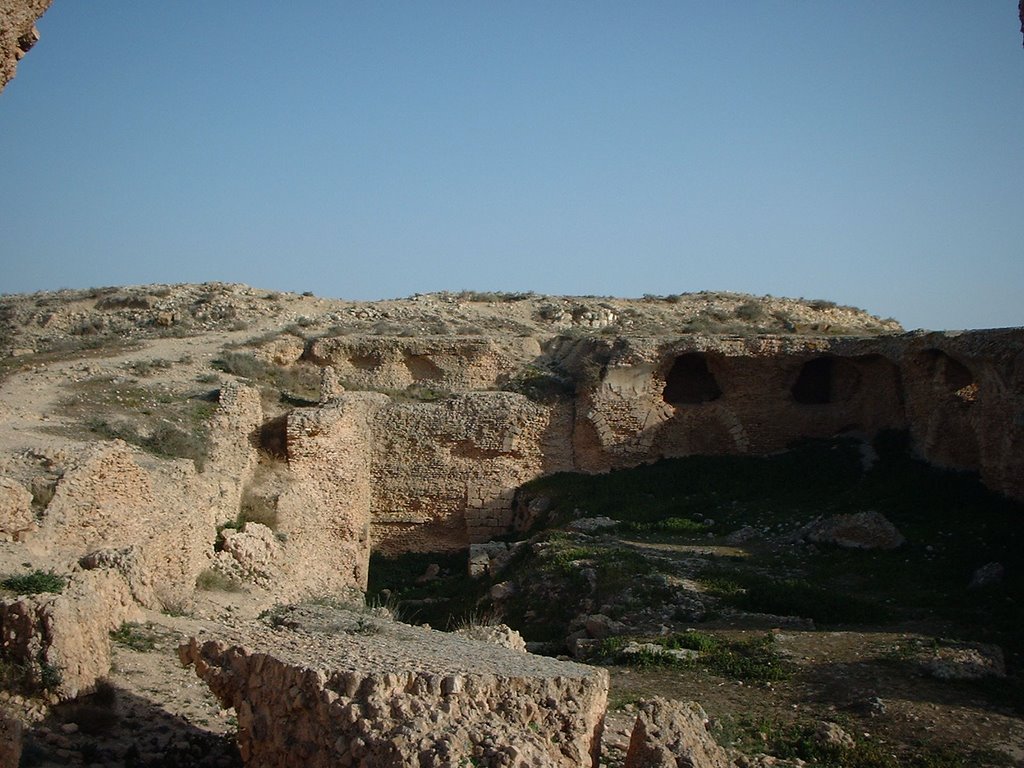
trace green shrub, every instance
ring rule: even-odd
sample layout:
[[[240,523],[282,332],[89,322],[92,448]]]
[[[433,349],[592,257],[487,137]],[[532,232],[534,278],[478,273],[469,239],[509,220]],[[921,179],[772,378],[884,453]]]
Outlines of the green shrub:
[[[207,591],[238,592],[244,591],[242,585],[236,580],[222,573],[211,568],[206,568],[197,576],[196,583],[196,588],[200,590]]]
[[[0,586],[15,593],[27,595],[45,593],[61,593],[67,585],[67,579],[50,571],[36,570],[29,574],[13,575],[5,578],[0,582]]]

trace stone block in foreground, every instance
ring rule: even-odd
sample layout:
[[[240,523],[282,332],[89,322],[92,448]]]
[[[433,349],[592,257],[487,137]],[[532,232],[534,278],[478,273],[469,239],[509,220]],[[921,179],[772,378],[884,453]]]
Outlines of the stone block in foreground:
[[[705,727],[707,717],[702,708],[694,702],[678,702],[657,697],[640,703],[625,762],[625,768],[730,768],[732,764],[725,750],[716,743]]]
[[[239,748],[246,765],[268,768],[301,765],[305,768],[339,766],[440,768],[444,766],[596,766],[608,688],[606,670],[556,660],[348,610],[318,606],[302,606],[286,610],[272,619],[273,626],[259,623],[212,638],[193,638],[178,650],[184,664],[192,664],[224,706],[233,706],[237,711]]]

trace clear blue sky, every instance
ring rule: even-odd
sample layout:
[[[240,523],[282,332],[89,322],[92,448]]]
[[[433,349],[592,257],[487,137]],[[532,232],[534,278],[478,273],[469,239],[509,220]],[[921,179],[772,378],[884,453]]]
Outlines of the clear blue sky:
[[[710,289],[831,299],[899,319],[906,327],[955,328],[1024,325],[1024,58],[1014,0],[671,2],[293,2],[57,0],[39,24],[42,36],[0,98],[0,292],[123,284],[220,280],[348,298],[383,298],[449,288],[634,296]]]

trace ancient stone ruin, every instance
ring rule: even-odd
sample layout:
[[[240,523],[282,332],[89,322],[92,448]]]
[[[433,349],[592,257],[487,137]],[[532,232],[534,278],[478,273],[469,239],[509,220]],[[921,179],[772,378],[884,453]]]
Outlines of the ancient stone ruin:
[[[216,384],[202,462],[146,451],[149,426],[125,431],[126,439],[83,438],[70,415],[50,430],[40,414],[62,412],[58,396],[27,409],[18,394],[4,400],[6,455],[0,472],[0,524],[8,567],[30,561],[62,575],[62,593],[13,596],[0,601],[5,658],[62,701],[94,690],[110,669],[109,634],[147,610],[187,614],[195,605],[197,583],[215,577],[243,587],[261,605],[307,600],[306,607],[254,619],[218,620],[183,646],[182,656],[237,715],[242,756],[252,765],[423,765],[475,759],[486,765],[591,765],[598,748],[608,679],[598,670],[335,608],[309,607],[325,595],[358,600],[366,587],[370,554],[461,551],[528,527],[543,510],[515,496],[522,483],[560,471],[602,473],[675,456],[774,454],[795,440],[846,435],[865,440],[887,429],[905,432],[917,454],[937,465],[976,472],[989,487],[1011,498],[1024,498],[1024,332],[1013,330],[907,334],[850,310],[786,305],[790,317],[805,311],[806,332],[679,333],[680,319],[695,310],[684,302],[587,301],[531,297],[475,304],[440,295],[379,306],[302,297],[270,299],[245,287],[216,285],[7,300],[5,313],[11,372],[0,386],[19,394],[36,377],[112,401],[141,396],[123,388],[124,371],[164,370],[158,386]],[[901,546],[901,533],[866,511],[860,517],[822,520],[802,533],[802,541],[884,549]],[[145,352],[112,348],[87,359],[50,353],[86,327],[145,345]],[[498,543],[477,547],[470,568],[488,575],[514,552]],[[644,711],[640,731],[656,741],[678,725],[653,726],[663,717],[683,722],[653,705]],[[395,333],[396,325],[439,331],[439,323],[472,322],[492,330],[480,333]],[[696,297],[697,305],[750,306],[748,297]],[[292,315],[267,315],[268,301],[295,303]],[[654,331],[606,330],[624,317]],[[280,332],[286,317],[299,319],[309,335]],[[223,330],[245,316],[265,332]],[[187,347],[180,373],[160,360]],[[857,330],[842,334],[827,332],[827,316]],[[663,744],[636,755],[679,751]],[[234,333],[231,347],[213,333]],[[189,334],[182,348],[175,326]],[[129,406],[117,418],[139,417]]]

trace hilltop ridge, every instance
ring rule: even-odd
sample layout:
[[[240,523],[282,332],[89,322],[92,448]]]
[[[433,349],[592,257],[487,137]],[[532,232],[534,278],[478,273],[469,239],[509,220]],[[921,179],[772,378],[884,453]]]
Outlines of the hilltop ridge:
[[[200,284],[156,285],[51,291],[0,296],[0,354],[54,351],[130,339],[193,336],[210,331],[260,329],[273,319],[278,327],[292,327],[305,335],[367,334],[401,336],[424,335],[555,335],[560,333],[659,336],[699,333],[864,336],[899,333],[903,330],[896,320],[879,318],[864,311],[825,300],[792,299],[724,292],[685,293],[634,299],[590,296],[552,296],[523,292],[491,292],[469,291],[417,294],[408,298],[367,301],[322,298],[314,295],[272,291],[237,284],[213,282]]]

